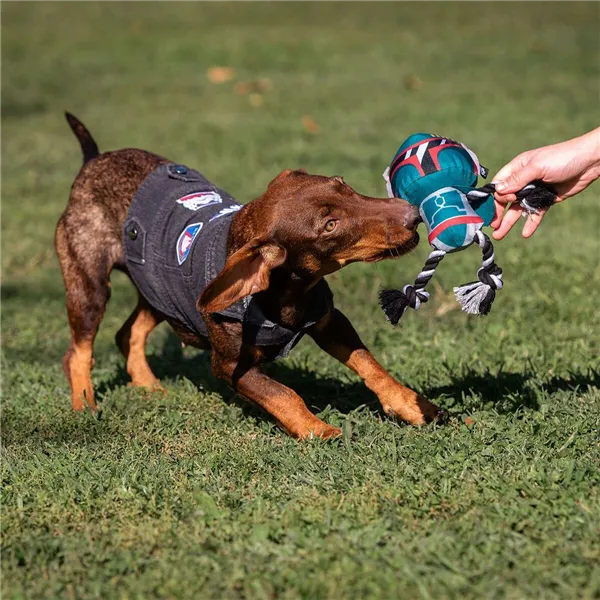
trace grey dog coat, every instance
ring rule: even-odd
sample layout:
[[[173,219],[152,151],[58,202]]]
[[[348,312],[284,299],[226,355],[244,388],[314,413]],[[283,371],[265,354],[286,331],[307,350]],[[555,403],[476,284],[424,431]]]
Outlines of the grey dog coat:
[[[227,239],[233,215],[243,207],[226,192],[215,186],[200,173],[182,165],[167,163],[161,165],[148,175],[138,189],[130,206],[123,230],[123,243],[128,272],[142,295],[153,308],[166,316],[179,322],[192,332],[207,337],[206,325],[195,304],[207,285],[216,278],[224,266],[227,256]],[[250,295],[217,314],[243,323],[243,342],[251,345],[270,346],[276,351],[276,358],[285,357],[304,334],[306,329],[323,317],[333,306],[331,290],[322,279],[310,292],[309,315],[297,330],[290,330],[267,319]]]

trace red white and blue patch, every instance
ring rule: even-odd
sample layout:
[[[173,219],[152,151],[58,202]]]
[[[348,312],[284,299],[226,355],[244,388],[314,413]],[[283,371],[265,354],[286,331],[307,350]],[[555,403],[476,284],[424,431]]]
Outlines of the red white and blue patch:
[[[217,192],[211,191],[202,191],[189,194],[176,200],[177,203],[192,211],[196,211],[202,208],[212,205],[222,203],[222,198]]]
[[[187,258],[194,242],[204,223],[195,223],[187,226],[180,235],[177,241],[176,247],[177,259],[180,266]]]

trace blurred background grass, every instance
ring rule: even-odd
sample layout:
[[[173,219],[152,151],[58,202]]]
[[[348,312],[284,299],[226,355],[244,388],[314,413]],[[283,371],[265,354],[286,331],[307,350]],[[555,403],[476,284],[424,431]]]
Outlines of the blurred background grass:
[[[151,339],[152,364],[171,390],[169,398],[148,401],[129,391],[112,337],[134,305],[134,292],[124,276],[113,276],[113,297],[97,340],[94,379],[104,400],[105,420],[97,422],[68,414],[68,389],[59,363],[68,341],[63,285],[52,245],[54,228],[81,162],[79,146],[64,121],[63,110],[74,112],[90,129],[102,150],[135,145],[197,168],[244,203],[258,195],[282,168],[300,168],[327,175],[340,174],[362,193],[385,195],[382,173],[401,141],[413,131],[436,131],[467,143],[492,173],[520,151],[575,136],[598,125],[600,53],[598,3],[165,3],[2,2],[2,311],[4,475],[3,526],[3,591],[11,597],[75,594],[82,597],[155,595],[194,596],[199,575],[206,596],[283,597],[391,597],[398,589],[411,597],[571,597],[598,594],[598,494],[591,488],[597,463],[599,310],[598,186],[550,212],[538,234],[524,242],[516,232],[495,248],[507,282],[487,319],[472,319],[458,311],[451,288],[472,278],[480,259],[475,249],[451,257],[441,268],[431,302],[396,330],[387,325],[376,303],[378,288],[411,282],[429,251],[425,243],[410,257],[377,265],[353,265],[330,278],[337,302],[389,370],[459,415],[472,414],[484,429],[475,436],[467,428],[415,431],[392,424],[367,411],[344,416],[350,406],[374,401],[343,368],[305,342],[273,370],[334,423],[351,422],[356,433],[347,453],[335,445],[304,448],[274,432],[258,415],[221,402],[232,395],[209,380],[207,358],[191,350],[183,355],[165,325]],[[506,504],[538,462],[546,476],[535,485],[549,512]],[[304,508],[282,530],[278,555],[267,532],[281,512],[280,495]],[[165,447],[181,448],[139,487],[125,483],[136,465],[164,457]],[[186,522],[176,502],[190,507],[213,502],[215,513],[200,530]],[[505,523],[527,521],[533,535],[521,546],[513,547]],[[436,528],[436,491],[448,486],[442,502],[457,521]],[[555,471],[565,473],[564,459],[578,465],[555,503]],[[74,488],[94,485],[99,476],[103,482],[73,514]],[[278,574],[303,547],[311,550],[282,581]],[[108,508],[124,485],[131,503],[121,512]],[[343,548],[352,556],[351,566],[322,574],[316,563],[344,565]],[[153,516],[142,489],[154,488],[162,516]],[[471,465],[472,475],[459,467],[488,449],[495,457]],[[314,524],[327,517],[338,525],[331,539]],[[565,507],[562,533],[550,525],[557,506]],[[461,456],[450,480],[443,477],[451,456]],[[130,554],[123,554],[122,530],[131,531]],[[443,556],[425,541],[428,535],[448,549]],[[260,561],[254,572],[244,571],[245,556]],[[515,473],[507,473],[502,448],[509,452]],[[280,466],[261,472],[265,455]],[[233,487],[249,502],[227,500]],[[174,486],[174,471],[185,467],[187,474]],[[571,555],[565,563],[555,551],[563,545]],[[562,449],[560,457],[547,449],[549,439]],[[480,532],[469,524],[474,514],[481,522]],[[222,508],[244,505],[240,515]],[[325,408],[336,400],[344,411]]]

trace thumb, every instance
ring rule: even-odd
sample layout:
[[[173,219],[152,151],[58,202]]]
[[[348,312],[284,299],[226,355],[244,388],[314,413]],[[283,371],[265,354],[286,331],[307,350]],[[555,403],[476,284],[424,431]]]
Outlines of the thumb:
[[[502,195],[517,192],[531,182],[539,178],[539,173],[532,160],[528,161],[526,156],[520,155],[514,159],[499,171],[492,181],[494,181],[496,186],[496,191]]]

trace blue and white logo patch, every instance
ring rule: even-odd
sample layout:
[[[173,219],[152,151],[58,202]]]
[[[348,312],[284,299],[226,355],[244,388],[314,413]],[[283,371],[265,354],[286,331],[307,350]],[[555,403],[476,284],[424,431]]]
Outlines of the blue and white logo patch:
[[[182,265],[189,255],[192,245],[201,229],[202,229],[203,223],[195,223],[187,226],[180,235],[177,241],[176,248],[177,258],[179,265]]]
[[[217,192],[211,191],[203,191],[190,194],[176,200],[177,203],[192,211],[196,211],[202,208],[212,205],[222,203],[222,198]]]

